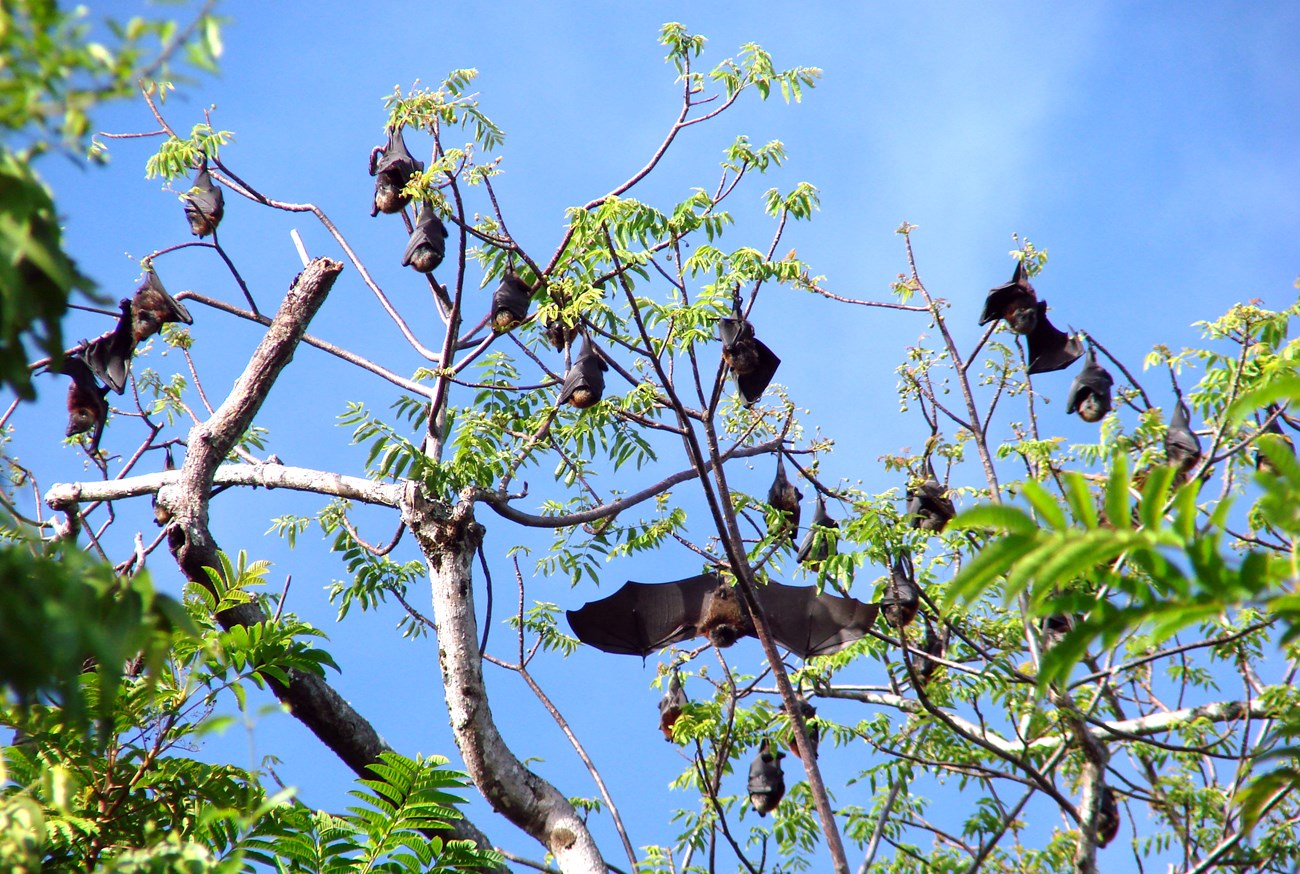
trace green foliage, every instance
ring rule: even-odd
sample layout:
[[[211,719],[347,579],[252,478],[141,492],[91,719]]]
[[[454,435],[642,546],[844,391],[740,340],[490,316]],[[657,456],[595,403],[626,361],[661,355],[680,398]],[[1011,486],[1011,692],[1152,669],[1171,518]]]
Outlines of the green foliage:
[[[56,369],[61,359],[63,343],[60,321],[73,290],[90,291],[92,283],[82,275],[63,250],[55,209],[49,190],[32,171],[27,161],[0,145],[0,383],[9,386],[23,399],[33,399],[35,394],[27,366],[30,354],[26,342],[32,341],[41,354],[54,358]]]
[[[21,707],[52,700],[73,726],[82,726],[87,715],[103,720],[111,713],[125,663],[140,656],[148,676],[153,676],[158,670],[172,632],[193,628],[177,601],[154,592],[146,576],[119,578],[107,564],[73,548],[31,540],[14,542],[0,549],[0,631],[0,687],[5,699]],[[87,671],[98,677],[95,699],[85,697],[83,678]]]

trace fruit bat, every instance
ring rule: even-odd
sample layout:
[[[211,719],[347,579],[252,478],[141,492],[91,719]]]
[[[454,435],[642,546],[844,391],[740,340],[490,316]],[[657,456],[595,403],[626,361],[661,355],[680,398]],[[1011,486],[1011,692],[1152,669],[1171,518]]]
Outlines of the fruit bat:
[[[1032,331],[1027,334],[1028,374],[1052,372],[1067,367],[1083,355],[1084,349],[1082,343],[1076,338],[1054,327],[1048,318],[1046,313],[1047,303],[1044,299],[1037,303],[1037,319]]]
[[[764,739],[757,755],[750,766],[747,785],[747,789],[751,803],[761,817],[771,812],[777,807],[785,792],[784,776],[780,760],[786,755],[778,749],[771,739]]]
[[[160,527],[164,526],[171,520],[171,514],[167,509],[158,503],[157,492],[152,496],[152,508],[156,524]],[[175,464],[170,445],[164,448],[164,471],[171,471],[175,470]]]
[[[543,331],[547,340],[558,352],[563,352],[576,336],[577,332],[576,326],[566,328],[563,322],[558,318],[554,321],[544,322]]]
[[[810,721],[816,717],[817,710],[801,695],[796,694],[796,702],[800,715],[805,723],[807,734],[811,744],[814,757],[818,758],[818,751],[820,732],[818,726]],[[796,742],[793,737],[793,723],[791,723],[791,735],[789,746],[792,753],[798,754]]]
[[[1083,421],[1093,423],[1100,421],[1111,409],[1112,401],[1111,391],[1113,380],[1110,374],[1096,362],[1095,352],[1090,351],[1084,366],[1074,379],[1068,396],[1066,412],[1071,415],[1077,411]]]
[[[920,591],[915,581],[912,561],[906,553],[902,553],[894,562],[890,577],[885,587],[880,607],[888,623],[901,631],[909,623],[913,620],[918,610]]]
[[[737,591],[712,572],[677,581],[653,585],[630,581],[613,594],[567,613],[569,623],[578,639],[608,653],[647,656],[665,646],[702,636],[718,647],[727,647],[743,636],[756,636],[753,623]],[[755,594],[777,643],[803,658],[834,653],[868,634],[878,613],[877,605],[828,594],[818,594],[815,587],[799,587],[770,583],[755,588]]]
[[[138,344],[152,335],[158,333],[165,322],[180,322],[193,325],[193,320],[187,309],[167,292],[154,268],[150,264],[146,270],[145,279],[136,291],[131,302],[134,342]]]
[[[1074,628],[1074,621],[1072,617],[1066,614],[1054,614],[1043,620],[1040,637],[1041,649],[1044,653],[1056,646]]]
[[[109,408],[105,399],[108,387],[101,387],[96,381],[93,373],[84,356],[84,352],[65,355],[60,372],[72,378],[67,395],[68,424],[64,435],[70,437],[93,430],[89,451],[96,453]]]
[[[1183,401],[1179,398],[1165,436],[1164,445],[1168,462],[1176,467],[1179,478],[1183,477],[1197,464],[1201,456],[1201,447],[1198,439],[1190,427],[1188,410]]]
[[[418,272],[429,274],[441,264],[445,256],[445,241],[448,236],[448,231],[431,206],[426,204],[421,210],[415,226],[403,255],[402,266],[410,266]]]
[[[789,536],[792,545],[797,535],[800,517],[800,501],[804,495],[787,479],[782,456],[778,451],[776,474],[768,492],[767,501],[770,506],[788,516],[790,529]]]
[[[183,196],[185,213],[190,225],[192,234],[202,238],[214,233],[222,219],[224,214],[224,196],[222,190],[213,184],[208,169],[208,163],[205,156],[200,166],[190,191]]]
[[[906,493],[907,497],[906,514],[912,518],[911,524],[913,528],[937,532],[941,532],[949,521],[956,516],[954,504],[946,495],[945,491],[938,481],[928,460],[925,463],[927,478],[915,486],[909,486]]]
[[[94,375],[108,387],[118,394],[123,394],[130,372],[130,362],[135,346],[132,301],[124,298],[119,301],[120,315],[114,330],[88,343],[85,347],[85,358]]]
[[[797,553],[798,563],[820,563],[836,553],[837,534],[829,529],[838,529],[838,523],[827,514],[823,498],[819,495],[811,524]]]
[[[1025,274],[1023,261],[1017,261],[1012,280],[1004,285],[993,288],[988,293],[979,324],[984,325],[1001,318],[1005,320],[1009,328],[1014,332],[1022,335],[1030,335],[1037,325],[1040,315],[1036,293]]]
[[[669,688],[659,703],[660,719],[660,727],[666,741],[672,741],[672,728],[681,714],[687,700],[678,674],[674,671],[671,677]]]
[[[942,635],[937,633],[928,616],[923,616],[926,627],[926,634],[921,649],[921,653],[916,660],[916,672],[921,686],[927,686],[934,673],[940,668],[940,663],[929,657],[940,658],[944,656],[946,648],[946,634]]]
[[[585,337],[581,353],[573,362],[562,385],[559,397],[559,404],[567,403],[576,408],[583,409],[593,406],[602,398],[604,386],[604,373],[609,367],[589,339]]]
[[[413,174],[424,170],[424,163],[414,159],[407,148],[400,130],[396,131],[389,129],[386,147],[375,147],[370,154],[369,165],[370,175],[376,177],[375,191],[371,213],[372,217],[382,211],[387,214],[400,212],[409,202],[410,198],[401,193]]]
[[[508,332],[527,318],[531,297],[532,288],[512,270],[508,270],[493,295],[492,310],[492,322],[493,330],[499,333]]]
[[[1099,810],[1095,825],[1097,845],[1101,848],[1106,847],[1117,835],[1120,824],[1120,820],[1117,799],[1113,789],[1109,786],[1103,786],[1099,803]]]
[[[1293,457],[1295,450],[1293,441],[1283,430],[1280,423],[1281,416],[1276,405],[1269,405],[1265,414],[1270,420],[1259,436],[1270,435],[1269,439],[1274,439],[1282,442]],[[1254,454],[1254,461],[1256,470],[1261,470],[1277,476],[1282,474],[1267,456],[1257,448]]]
[[[738,307],[732,317],[723,317],[720,322],[720,336],[723,346],[722,357],[735,373],[737,386],[743,402],[748,406],[758,401],[773,377],[780,364],[780,359],[764,344],[755,337],[752,324],[744,319]]]

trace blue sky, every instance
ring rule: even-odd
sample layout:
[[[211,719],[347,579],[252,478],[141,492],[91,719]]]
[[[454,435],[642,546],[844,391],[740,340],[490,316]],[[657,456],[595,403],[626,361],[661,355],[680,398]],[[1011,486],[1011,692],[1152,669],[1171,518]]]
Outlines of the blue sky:
[[[237,133],[221,158],[260,189],[278,199],[319,203],[397,302],[427,301],[426,293],[398,263],[407,238],[397,219],[370,217],[366,153],[382,140],[383,98],[397,86],[434,85],[452,68],[477,67],[482,108],[507,132],[498,191],[517,238],[539,258],[549,256],[562,228],[564,208],[601,195],[643,165],[677,112],[678,90],[655,35],[673,19],[710,38],[704,68],[753,40],[771,51],[778,66],[817,65],[825,76],[800,105],[744,100],[716,123],[686,132],[654,179],[630,193],[662,208],[713,180],[722,149],[737,134],[784,141],[790,161],[770,179],[756,181],[731,205],[739,220],[732,244],[765,247],[771,232],[761,215],[759,193],[805,180],[821,189],[821,211],[785,241],[842,295],[881,300],[906,263],[897,225],[911,221],[920,274],[933,294],[948,299],[958,342],[969,349],[985,292],[1010,277],[1014,232],[1049,250],[1051,260],[1035,284],[1057,321],[1090,331],[1134,370],[1153,343],[1195,343],[1194,321],[1216,317],[1234,302],[1257,298],[1273,309],[1293,303],[1300,229],[1299,7],[1288,3],[1097,3],[1054,7],[942,3],[894,4],[468,4],[231,3],[221,75],[187,84],[165,104],[169,121],[185,131],[213,104],[213,125]],[[776,379],[838,445],[823,470],[880,492],[903,483],[883,473],[878,456],[923,443],[924,423],[897,412],[894,366],[931,326],[917,313],[840,308],[780,289],[761,298],[753,320],[785,361]],[[313,543],[292,553],[263,534],[275,514],[313,512],[320,502],[302,496],[226,493],[212,505],[222,546],[275,561],[274,579],[294,575],[290,606],[331,633],[343,692],[403,752],[443,753],[453,758],[432,643],[399,640],[394,608],[336,626],[322,590],[343,569]],[[545,662],[537,675],[591,745],[637,844],[669,841],[666,811],[687,801],[662,791],[684,764],[655,728],[653,665],[588,652],[569,663]],[[56,157],[41,165],[65,215],[68,246],[112,298],[129,294],[139,270],[132,259],[190,238],[178,202],[142,173],[149,144],[115,140],[109,169],[82,169]],[[383,411],[394,392],[304,349],[287,372],[262,419],[285,463],[359,473],[365,456],[334,421],[349,399]],[[287,233],[297,227],[312,254],[339,255],[326,234],[299,215],[272,214],[229,195],[221,240],[268,311],[300,267]],[[276,713],[219,742],[239,764],[278,754],[278,774],[314,806],[339,805],[349,774],[290,718]],[[594,795],[562,739],[516,678],[490,669],[494,705],[508,740],[568,793]],[[404,371],[418,366],[349,266],[311,330]],[[84,476],[78,452],[48,445],[63,430],[62,381],[51,379],[39,402],[18,410],[13,451],[50,483]],[[258,336],[242,323],[202,310],[193,329],[208,392],[221,396]],[[212,253],[187,249],[158,266],[172,292],[190,288],[239,303],[238,291]],[[695,571],[685,553],[612,565],[608,581],[672,579]],[[601,593],[528,576],[529,597],[573,607]],[[1069,376],[1036,385],[1052,399],[1053,426],[1078,443],[1092,432],[1062,414]],[[102,112],[98,127],[122,133],[155,128],[142,103]],[[470,812],[500,842],[534,858],[540,852],[477,804]],[[526,538],[484,510],[488,549],[502,550]],[[110,451],[130,452],[132,422],[120,418],[104,437]],[[68,322],[72,339],[106,331],[106,320],[79,313]],[[390,537],[396,519],[375,512],[360,517],[371,540]],[[160,586],[176,587],[176,570],[161,550],[149,562]],[[861,767],[861,751],[835,750],[821,759],[830,768]],[[514,601],[507,563],[493,564],[499,603]],[[770,465],[734,477],[754,493],[767,487]],[[434,337],[436,316],[410,304],[425,341]],[[1143,380],[1167,403],[1168,379],[1156,372]],[[115,2],[100,10],[124,18],[139,4]],[[151,361],[166,373],[184,364],[155,352]],[[600,832],[609,859],[618,858],[611,832]],[[736,655],[758,665],[756,642]],[[662,473],[685,466],[673,456]]]

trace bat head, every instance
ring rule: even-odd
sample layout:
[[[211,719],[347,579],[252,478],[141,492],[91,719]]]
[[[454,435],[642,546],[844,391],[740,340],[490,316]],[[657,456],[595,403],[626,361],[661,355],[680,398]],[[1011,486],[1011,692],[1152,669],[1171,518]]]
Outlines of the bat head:
[[[561,352],[570,344],[577,334],[576,326],[566,327],[562,321],[558,319],[553,321],[549,321],[544,324],[543,330],[548,342],[552,345],[555,350]]]

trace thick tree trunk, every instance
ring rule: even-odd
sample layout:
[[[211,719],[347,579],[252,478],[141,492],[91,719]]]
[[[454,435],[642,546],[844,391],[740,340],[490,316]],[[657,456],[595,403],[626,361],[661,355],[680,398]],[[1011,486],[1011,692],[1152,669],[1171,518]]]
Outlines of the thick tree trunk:
[[[441,670],[451,725],[469,776],[492,807],[551,851],[564,874],[603,874],[608,869],[584,822],[570,803],[553,785],[528,770],[508,748],[495,726],[483,681],[472,587],[472,560],[483,535],[483,528],[474,520],[472,495],[467,492],[454,507],[427,498],[418,484],[410,482],[403,497],[402,515],[428,561]]]

